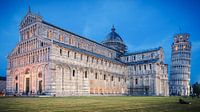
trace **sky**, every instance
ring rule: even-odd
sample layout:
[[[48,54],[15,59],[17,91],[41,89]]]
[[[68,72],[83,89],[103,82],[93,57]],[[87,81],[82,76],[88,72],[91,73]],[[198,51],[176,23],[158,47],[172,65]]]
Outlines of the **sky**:
[[[26,14],[28,10],[28,6],[32,7],[31,8],[32,12],[40,14],[45,21],[95,41],[100,42],[104,40],[106,36],[111,30],[112,25],[114,25],[118,34],[122,37],[125,43],[128,47],[128,52],[131,52],[153,48],[161,46],[164,48],[165,56],[165,63],[170,65],[171,51],[171,45],[173,42],[173,36],[178,33],[183,33],[185,32],[190,34],[190,40],[192,44],[191,76],[191,84],[197,81],[200,82],[200,70],[199,68],[200,60],[200,1],[199,0],[0,0],[0,76],[6,76],[7,57],[12,50],[20,40],[19,31],[19,26],[20,22]]]

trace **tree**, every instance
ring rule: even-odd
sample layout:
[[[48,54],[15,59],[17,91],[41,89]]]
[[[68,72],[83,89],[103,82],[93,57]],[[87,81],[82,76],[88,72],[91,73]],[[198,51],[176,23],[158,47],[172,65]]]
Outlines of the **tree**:
[[[192,85],[193,89],[193,94],[197,96],[200,96],[200,85],[197,81],[196,83]]]

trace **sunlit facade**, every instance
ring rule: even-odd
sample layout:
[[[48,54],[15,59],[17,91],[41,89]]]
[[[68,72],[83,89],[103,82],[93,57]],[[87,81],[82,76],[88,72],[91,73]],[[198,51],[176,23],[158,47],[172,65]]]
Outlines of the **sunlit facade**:
[[[7,86],[6,88],[7,94],[22,94],[37,95],[41,94],[61,96],[81,96],[104,95],[110,96],[113,95],[157,95],[168,96],[168,79],[167,66],[164,62],[164,53],[162,48],[160,47],[153,49],[131,53],[127,53],[127,48],[121,37],[116,32],[114,26],[103,42],[99,43],[76,34],[53,25],[45,21],[38,15],[33,13],[29,10],[25,17],[23,19],[20,24],[20,32],[21,40],[13,50],[8,57],[7,80]]]

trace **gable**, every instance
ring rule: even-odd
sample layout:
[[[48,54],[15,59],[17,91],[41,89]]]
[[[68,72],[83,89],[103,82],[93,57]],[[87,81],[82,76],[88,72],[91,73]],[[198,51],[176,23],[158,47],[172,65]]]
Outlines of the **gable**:
[[[41,16],[40,16],[36,14],[34,14],[30,12],[27,13],[27,14],[23,19],[20,24],[20,29],[21,29],[29,25],[38,21],[42,21],[42,20]]]

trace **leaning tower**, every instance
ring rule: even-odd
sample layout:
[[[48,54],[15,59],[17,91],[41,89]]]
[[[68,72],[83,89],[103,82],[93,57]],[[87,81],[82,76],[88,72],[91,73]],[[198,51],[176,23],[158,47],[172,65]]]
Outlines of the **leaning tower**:
[[[172,50],[171,57],[170,76],[170,94],[173,95],[177,95],[186,96],[190,95],[190,77],[191,59],[191,43],[189,40],[190,35],[186,33],[179,33],[181,34],[176,34],[174,37],[174,41],[171,46]]]

